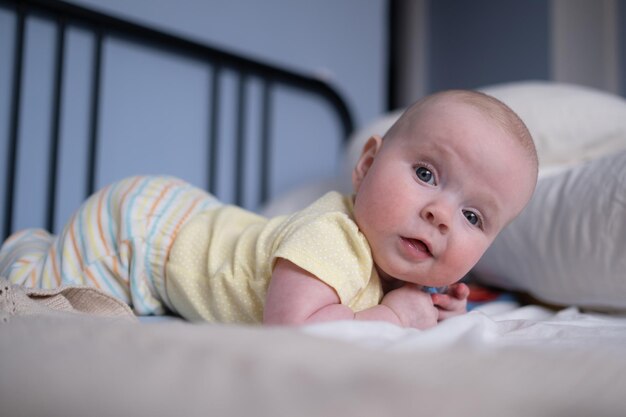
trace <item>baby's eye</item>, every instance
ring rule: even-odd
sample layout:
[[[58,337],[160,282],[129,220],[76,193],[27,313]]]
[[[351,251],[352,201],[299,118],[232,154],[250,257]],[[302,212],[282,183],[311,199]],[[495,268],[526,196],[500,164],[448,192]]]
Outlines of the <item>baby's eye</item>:
[[[420,166],[415,169],[415,172],[418,179],[423,182],[431,185],[435,185],[435,179],[433,173],[428,168],[421,166]]]
[[[463,210],[463,213],[466,218],[470,224],[475,225],[480,225],[481,221],[479,216],[475,213],[469,210]]]

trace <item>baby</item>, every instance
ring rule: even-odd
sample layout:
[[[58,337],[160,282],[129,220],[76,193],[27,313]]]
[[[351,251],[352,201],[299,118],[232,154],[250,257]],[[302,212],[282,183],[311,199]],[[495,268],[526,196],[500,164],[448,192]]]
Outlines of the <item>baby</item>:
[[[93,285],[129,303],[137,314],[161,314],[171,310],[187,319],[235,323],[300,324],[333,320],[380,320],[421,329],[434,326],[439,321],[465,312],[469,288],[458,282],[475,264],[499,232],[519,214],[533,193],[537,177],[537,158],[532,138],[522,121],[506,105],[480,92],[452,90],[426,97],[409,108],[383,137],[373,136],[367,141],[353,172],[354,195],[345,196],[332,191],[308,207],[290,216],[267,219],[234,206],[223,205],[208,193],[171,177],[133,177],[108,186],[88,199],[57,238],[41,230],[27,230],[11,235],[0,251],[0,274],[17,284],[48,288],[63,285]],[[449,287],[445,294],[422,291],[426,287]]]

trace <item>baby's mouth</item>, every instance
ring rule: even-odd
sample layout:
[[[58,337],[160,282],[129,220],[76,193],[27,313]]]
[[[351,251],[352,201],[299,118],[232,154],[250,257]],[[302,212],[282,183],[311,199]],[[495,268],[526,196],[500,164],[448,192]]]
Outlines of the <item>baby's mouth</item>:
[[[417,239],[403,237],[403,238],[406,242],[417,250],[421,252],[425,253],[431,256],[433,256],[433,255],[428,245],[428,244],[421,240]]]

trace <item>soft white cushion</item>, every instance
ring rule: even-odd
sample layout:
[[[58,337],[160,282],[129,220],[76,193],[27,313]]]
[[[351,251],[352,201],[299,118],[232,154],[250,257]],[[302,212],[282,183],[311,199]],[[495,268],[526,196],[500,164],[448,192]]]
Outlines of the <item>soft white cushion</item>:
[[[510,289],[526,291],[541,300],[562,305],[575,305],[593,308],[626,309],[626,150],[569,168],[558,174],[541,178],[531,201],[519,217],[499,235],[475,268],[474,272],[481,282]]]
[[[481,281],[501,287],[526,291],[541,300],[558,304],[575,305],[593,308],[626,309],[626,208],[626,154],[620,151],[626,149],[626,100],[618,96],[581,86],[533,81],[485,87],[481,90],[505,102],[525,121],[535,141],[540,161],[540,179],[532,200],[517,220],[502,232],[474,270]]]

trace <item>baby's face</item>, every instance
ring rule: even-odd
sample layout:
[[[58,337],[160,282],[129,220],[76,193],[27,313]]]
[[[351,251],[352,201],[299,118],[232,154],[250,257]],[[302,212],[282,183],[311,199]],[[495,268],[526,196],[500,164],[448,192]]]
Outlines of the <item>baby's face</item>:
[[[465,104],[453,102],[445,105],[434,105],[423,111],[383,141],[375,136],[368,142],[354,172],[356,222],[369,242],[379,274],[384,278],[393,278],[426,286],[446,286],[458,281],[473,267],[504,226],[517,216],[531,197],[536,181],[535,168],[526,152],[519,143],[494,122],[474,108]]]

